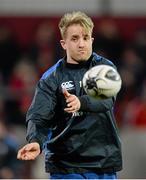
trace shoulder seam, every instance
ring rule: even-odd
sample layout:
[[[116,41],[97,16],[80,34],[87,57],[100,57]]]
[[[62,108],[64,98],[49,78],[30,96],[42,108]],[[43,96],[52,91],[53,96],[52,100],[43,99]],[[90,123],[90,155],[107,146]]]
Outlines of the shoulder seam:
[[[42,75],[41,79],[45,79],[52,73],[53,73],[60,64],[60,63],[62,60],[61,58],[58,62],[51,67]]]

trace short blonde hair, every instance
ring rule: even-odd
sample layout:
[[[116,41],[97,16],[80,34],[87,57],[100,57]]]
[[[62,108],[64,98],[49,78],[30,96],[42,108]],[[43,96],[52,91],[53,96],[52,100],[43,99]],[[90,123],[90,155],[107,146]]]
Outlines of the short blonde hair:
[[[75,11],[71,13],[68,13],[64,14],[64,15],[61,19],[59,23],[59,27],[62,38],[64,39],[66,35],[67,28],[71,25],[75,24],[79,24],[83,27],[84,27],[87,32],[91,32],[92,33],[94,25],[93,22],[90,17],[89,17],[84,13],[79,11]]]

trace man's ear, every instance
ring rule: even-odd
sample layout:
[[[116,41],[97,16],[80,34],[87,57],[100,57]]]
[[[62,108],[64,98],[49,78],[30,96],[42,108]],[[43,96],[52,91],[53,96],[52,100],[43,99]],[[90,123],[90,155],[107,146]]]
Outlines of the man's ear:
[[[92,40],[92,44],[94,40],[94,39],[93,37]]]
[[[66,47],[65,40],[60,40],[60,43],[63,49],[66,50]]]

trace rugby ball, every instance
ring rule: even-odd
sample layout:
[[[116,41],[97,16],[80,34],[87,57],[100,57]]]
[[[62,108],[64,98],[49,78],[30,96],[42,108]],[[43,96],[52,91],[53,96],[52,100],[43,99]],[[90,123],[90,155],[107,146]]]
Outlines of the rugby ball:
[[[94,97],[94,98],[103,99],[109,98],[117,95],[121,88],[122,82],[120,75],[116,69],[109,65],[97,65],[88,70],[84,75],[82,80],[82,84],[85,91],[88,95]]]

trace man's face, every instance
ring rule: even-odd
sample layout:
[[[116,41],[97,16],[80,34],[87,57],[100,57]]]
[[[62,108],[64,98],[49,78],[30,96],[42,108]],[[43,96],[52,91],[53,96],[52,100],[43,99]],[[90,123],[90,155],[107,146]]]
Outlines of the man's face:
[[[70,25],[67,30],[65,39],[60,41],[63,48],[66,52],[67,56],[67,62],[76,64],[82,61],[87,61],[91,55],[92,53],[92,48],[93,38],[91,36],[91,32],[87,32],[80,24],[72,24],[74,25]]]

